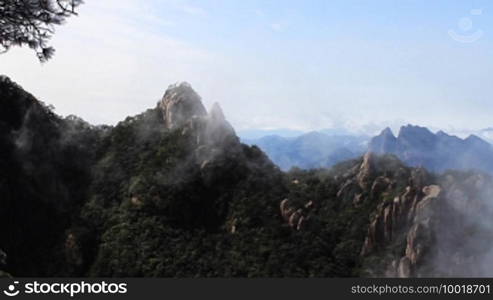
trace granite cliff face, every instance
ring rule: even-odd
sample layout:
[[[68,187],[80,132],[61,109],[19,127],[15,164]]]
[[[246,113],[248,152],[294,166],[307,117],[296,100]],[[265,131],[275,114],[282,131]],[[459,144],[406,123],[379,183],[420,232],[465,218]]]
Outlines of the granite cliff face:
[[[392,182],[391,178],[380,178],[373,183],[372,192],[379,186],[385,200],[379,204],[371,220],[361,254],[366,260],[367,276],[404,277],[414,277],[457,276],[474,277],[491,276],[492,272],[483,266],[491,264],[491,252],[493,228],[491,221],[492,214],[490,197],[493,184],[492,178],[484,174],[449,172],[439,176],[431,174],[421,167],[411,170],[407,186],[393,190],[391,184],[381,184],[381,182]]]
[[[193,141],[190,145],[193,147],[194,155],[196,162],[203,169],[223,156],[234,152],[239,155],[241,152],[241,146],[233,128],[225,118],[221,108],[218,103],[215,102],[208,113],[202,104],[201,99],[188,83],[180,83],[170,86],[167,90],[158,105],[158,109],[162,115],[166,128],[170,130],[177,129],[181,130],[182,135],[190,135]]]
[[[197,117],[202,117],[208,115],[203,105],[200,97],[191,87],[188,83],[183,82],[170,86],[167,90],[161,101],[159,102],[158,106],[161,111],[163,120],[167,129],[173,129],[182,126],[186,123],[191,121],[192,118]]]
[[[363,158],[352,163],[352,166],[334,177],[337,189],[333,196],[335,201],[344,207],[344,211],[353,210],[365,213],[368,218],[366,234],[359,253],[362,263],[360,275],[374,277],[451,277],[455,276],[474,277],[492,276],[493,272],[487,267],[492,265],[493,227],[493,214],[490,196],[493,191],[493,179],[485,174],[471,172],[467,173],[452,171],[439,175],[429,173],[425,168],[409,168],[393,156],[379,156],[368,152]],[[297,231],[312,230],[320,223],[321,208],[325,204],[313,197],[296,202],[287,197],[280,202],[280,212],[287,225]],[[292,184],[301,185],[297,180]]]

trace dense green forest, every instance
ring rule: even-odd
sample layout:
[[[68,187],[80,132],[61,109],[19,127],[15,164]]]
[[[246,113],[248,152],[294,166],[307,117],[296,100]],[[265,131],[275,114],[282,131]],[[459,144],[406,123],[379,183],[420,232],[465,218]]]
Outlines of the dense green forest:
[[[0,83],[0,248],[6,255],[2,269],[13,276],[257,277],[417,276],[449,273],[426,263],[434,254],[437,231],[445,221],[435,212],[451,210],[447,218],[457,213],[450,204],[437,194],[435,184],[478,197],[478,179],[487,187],[492,180],[484,174],[452,172],[438,176],[419,168],[408,168],[392,155],[377,156],[371,155],[338,164],[330,169],[280,171],[258,147],[241,144],[217,106],[207,114],[198,96],[186,83],[170,87],[157,107],[123,121],[114,126],[93,126],[74,116],[63,118],[7,78],[2,76]],[[490,227],[472,222],[466,229],[480,236],[491,235]],[[467,256],[470,250],[463,249],[456,253]],[[479,256],[489,244],[485,244],[475,255]],[[467,187],[455,183],[459,182],[469,182]]]

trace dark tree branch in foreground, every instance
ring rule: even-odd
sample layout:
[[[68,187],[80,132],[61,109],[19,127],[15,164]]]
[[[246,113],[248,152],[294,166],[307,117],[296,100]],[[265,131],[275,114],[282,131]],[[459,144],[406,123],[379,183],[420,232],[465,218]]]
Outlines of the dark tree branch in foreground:
[[[0,0],[0,53],[5,53],[13,46],[21,46],[26,45],[35,51],[40,61],[44,62],[51,58],[54,53],[55,49],[47,44],[53,34],[55,25],[63,24],[66,18],[76,14],[75,8],[82,3],[82,0]]]

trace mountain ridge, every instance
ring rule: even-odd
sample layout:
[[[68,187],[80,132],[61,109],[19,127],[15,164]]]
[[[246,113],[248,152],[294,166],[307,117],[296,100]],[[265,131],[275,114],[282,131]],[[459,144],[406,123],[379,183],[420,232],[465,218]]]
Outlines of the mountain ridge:
[[[14,83],[0,80],[0,123],[0,165],[3,171],[0,175],[0,257],[1,269],[15,276],[76,277],[331,277],[365,276],[411,277],[448,275],[487,276],[492,272],[480,266],[490,264],[488,259],[493,240],[484,238],[492,235],[490,194],[493,179],[481,173],[452,171],[442,174],[429,173],[425,169],[406,166],[394,155],[367,154],[337,164],[329,169],[280,171],[258,147],[242,144],[216,104],[207,112],[190,86],[178,84],[170,87],[156,106],[136,116],[127,118],[113,127],[92,126],[75,117],[60,118]],[[463,244],[466,236],[467,247],[451,247]]]
[[[449,135],[442,131],[440,131],[435,134],[426,128],[412,125],[408,125],[401,128],[396,138],[391,131],[385,130],[371,140],[369,144],[369,150],[378,154],[387,153],[395,154],[401,159],[412,166],[417,166],[422,165],[433,171],[443,172],[448,169],[476,169],[490,173],[493,172],[493,147],[487,142],[475,135],[470,135],[464,139],[454,136]]]

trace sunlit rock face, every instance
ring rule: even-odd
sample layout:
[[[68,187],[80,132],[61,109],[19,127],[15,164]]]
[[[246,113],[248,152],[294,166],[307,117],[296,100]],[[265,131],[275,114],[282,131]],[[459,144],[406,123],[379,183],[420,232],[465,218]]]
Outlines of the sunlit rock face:
[[[167,128],[170,129],[176,128],[182,126],[196,116],[206,116],[207,114],[206,110],[203,105],[200,97],[192,88],[190,84],[184,82],[174,85],[172,85],[168,88],[158,106],[161,110],[164,122]]]
[[[194,155],[196,162],[203,170],[214,162],[218,163],[221,157],[224,157],[226,153],[240,152],[241,145],[237,137],[233,128],[225,118],[222,110],[218,103],[214,103],[209,112],[207,112],[199,96],[188,83],[180,83],[171,86],[167,89],[163,98],[158,104],[158,108],[160,111],[166,128],[170,130],[179,129],[185,135],[190,135],[192,139],[191,147],[194,149]]]
[[[208,113],[203,105],[200,97],[187,82],[169,86],[162,99],[158,104],[158,108],[162,115],[166,128],[171,129],[182,128],[184,133],[192,131],[196,136],[197,145],[211,145],[220,146],[225,143],[233,141],[239,143],[233,128],[225,118],[222,110],[218,103],[215,102]]]

